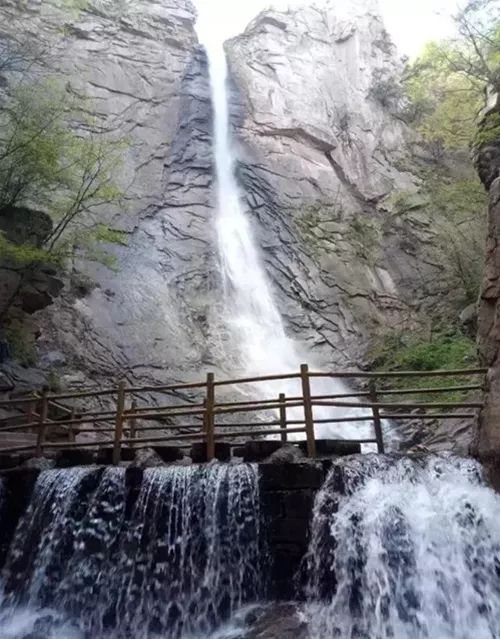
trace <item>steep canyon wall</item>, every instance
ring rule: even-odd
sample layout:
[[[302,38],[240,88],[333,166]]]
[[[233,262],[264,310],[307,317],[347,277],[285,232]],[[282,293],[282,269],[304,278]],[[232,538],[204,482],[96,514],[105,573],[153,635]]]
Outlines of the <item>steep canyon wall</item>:
[[[290,335],[309,350],[318,366],[363,366],[366,352],[374,337],[392,327],[412,328],[418,313],[438,304],[445,290],[431,217],[419,201],[420,170],[433,164],[401,117],[401,62],[379,17],[371,11],[357,11],[355,4],[349,15],[339,15],[335,9],[302,9],[285,13],[266,11],[256,18],[244,33],[226,44],[232,84],[231,109],[238,163],[238,176],[263,258]],[[128,139],[119,181],[126,190],[126,207],[106,208],[100,214],[108,226],[128,233],[127,246],[112,247],[118,260],[117,272],[76,259],[63,291],[54,304],[37,315],[39,363],[30,373],[30,383],[41,383],[54,366],[64,385],[105,382],[124,374],[130,381],[190,380],[209,367],[218,374],[231,373],[222,354],[226,328],[219,323],[220,281],[214,223],[211,110],[206,57],[195,35],[195,11],[189,0],[175,2],[150,0],[89,2],[83,11],[62,11],[46,0],[22,3],[12,0],[0,8],[3,38],[16,22],[26,34],[43,33],[54,45],[50,71],[66,78],[70,89],[88,95],[101,127],[109,136],[118,131]],[[402,216],[393,203],[400,193],[408,194],[410,204]],[[82,278],[96,283],[83,293],[79,284]],[[20,381],[27,373],[14,368],[9,374]]]

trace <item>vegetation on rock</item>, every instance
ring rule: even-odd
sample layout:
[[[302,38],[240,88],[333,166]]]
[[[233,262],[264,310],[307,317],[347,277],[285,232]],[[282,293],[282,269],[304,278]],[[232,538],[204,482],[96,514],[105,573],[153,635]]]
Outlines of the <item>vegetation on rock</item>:
[[[448,332],[441,329],[433,333],[394,333],[379,340],[370,353],[374,371],[396,371],[400,370],[431,371],[442,369],[455,370],[477,366],[477,354],[475,340],[463,334],[456,328]],[[472,379],[461,377],[435,377],[413,378],[388,379],[382,384],[385,389],[438,389],[453,386],[467,385]],[[417,394],[413,396],[409,394],[407,398],[431,401],[438,396],[440,401],[459,401],[468,395],[467,391],[454,391],[440,394]]]
[[[110,243],[126,244],[125,234],[111,229],[101,221],[106,206],[120,205],[124,194],[117,185],[116,178],[125,144],[123,140],[110,139],[99,131],[94,119],[87,115],[91,110],[87,100],[54,78],[46,77],[34,81],[30,74],[23,73],[21,81],[12,83],[0,104],[0,213],[20,206],[46,211],[52,220],[51,229],[43,235],[26,233],[27,239],[21,242],[0,231],[0,252],[2,259],[13,265],[21,276],[0,311],[3,316],[14,302],[24,283],[41,263],[51,262],[61,266],[77,252],[79,256],[113,266],[114,260],[103,247]]]

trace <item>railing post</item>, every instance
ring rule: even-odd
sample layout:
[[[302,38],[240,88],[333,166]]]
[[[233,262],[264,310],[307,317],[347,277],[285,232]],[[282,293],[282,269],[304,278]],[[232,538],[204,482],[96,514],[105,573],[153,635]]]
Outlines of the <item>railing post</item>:
[[[279,396],[279,414],[281,434],[280,435],[282,442],[287,442],[287,427],[286,404],[286,399],[285,394],[281,393]]]
[[[30,401],[28,405],[27,418],[27,423],[29,424],[33,423],[34,415],[36,412],[37,397],[37,393],[33,393],[33,401]]]
[[[374,427],[378,453],[383,454],[385,452],[380,414],[378,406],[372,406],[373,418]],[[369,394],[370,400],[373,404],[377,404],[378,402],[376,387],[374,380],[370,380],[369,385]]]
[[[123,431],[125,400],[125,381],[121,381],[118,386],[117,397],[117,406],[115,424],[113,454],[113,465],[119,465],[121,458],[121,447]]]
[[[215,437],[214,410],[215,398],[214,377],[214,373],[208,373],[207,375],[205,407],[204,418],[204,422],[206,434],[206,439],[207,461],[213,460],[215,456]]]
[[[131,440],[135,439],[136,437],[136,423],[137,421],[135,417],[131,417],[128,421],[129,421],[129,436]],[[137,401],[133,400],[131,404],[131,408],[132,414],[135,414],[137,407]],[[134,447],[134,442],[130,442],[130,447]]]
[[[48,415],[48,390],[44,389],[42,393],[41,400],[41,405],[39,419],[37,438],[36,449],[36,457],[41,457],[43,454],[43,444],[45,437],[45,433],[46,423]]]
[[[314,428],[313,410],[312,406],[310,382],[308,364],[302,364],[300,368],[302,385],[302,391],[304,407],[305,426],[306,432],[308,456],[312,458],[316,457],[316,446]]]

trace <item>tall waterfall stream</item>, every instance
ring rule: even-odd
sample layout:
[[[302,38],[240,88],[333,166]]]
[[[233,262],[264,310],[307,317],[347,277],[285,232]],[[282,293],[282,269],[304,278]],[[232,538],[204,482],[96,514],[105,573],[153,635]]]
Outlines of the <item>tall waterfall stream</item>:
[[[228,66],[222,43],[208,38],[205,44],[208,58],[211,92],[214,116],[214,152],[216,175],[216,223],[220,257],[220,265],[224,286],[225,323],[230,337],[230,348],[225,360],[234,361],[234,353],[238,353],[236,366],[245,376],[270,375],[298,372],[301,363],[312,360],[304,348],[299,347],[288,336],[255,242],[248,213],[245,208],[235,175],[236,157],[233,149],[230,125],[230,103],[228,87]],[[316,436],[331,436],[362,439],[372,435],[371,428],[361,423],[354,424],[347,422],[335,425],[316,424]],[[302,394],[297,380],[260,382],[258,390],[259,397],[272,398],[283,392],[290,397]],[[324,380],[320,378],[312,382],[313,392],[320,395],[348,393],[348,389],[338,380]],[[320,419],[339,417],[335,409],[316,408],[316,416]],[[302,419],[301,409],[290,409],[290,418]],[[359,414],[360,409],[342,409],[342,416]]]

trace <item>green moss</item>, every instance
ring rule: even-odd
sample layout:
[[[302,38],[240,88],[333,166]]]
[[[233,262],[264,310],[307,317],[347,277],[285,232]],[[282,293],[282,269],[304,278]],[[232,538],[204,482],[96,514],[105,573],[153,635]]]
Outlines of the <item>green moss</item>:
[[[474,142],[474,147],[481,147],[496,142],[500,141],[500,113],[492,112],[486,116],[481,124],[478,132],[475,137]]]
[[[5,327],[5,334],[10,347],[13,358],[19,362],[22,366],[32,366],[36,363],[37,359],[34,336],[19,322],[13,321]]]
[[[356,256],[365,260],[372,264],[376,262],[380,246],[381,232],[379,225],[378,220],[365,215],[361,215],[353,219],[344,237],[352,244]]]
[[[47,385],[50,391],[54,393],[60,393],[62,389],[61,378],[59,374],[53,369],[49,371],[47,379]]]
[[[406,370],[415,371],[454,370],[477,366],[477,355],[475,342],[471,338],[455,332],[449,333],[443,332],[429,338],[423,335],[408,336],[407,334],[393,335],[382,339],[370,353],[375,371],[402,371]],[[458,376],[456,377],[441,377],[403,378],[380,381],[380,386],[385,389],[421,389],[425,388],[436,389],[453,386],[470,384],[475,380],[471,378]],[[423,401],[461,401],[469,395],[466,391],[455,391],[444,393],[414,394],[402,395],[400,398]]]

